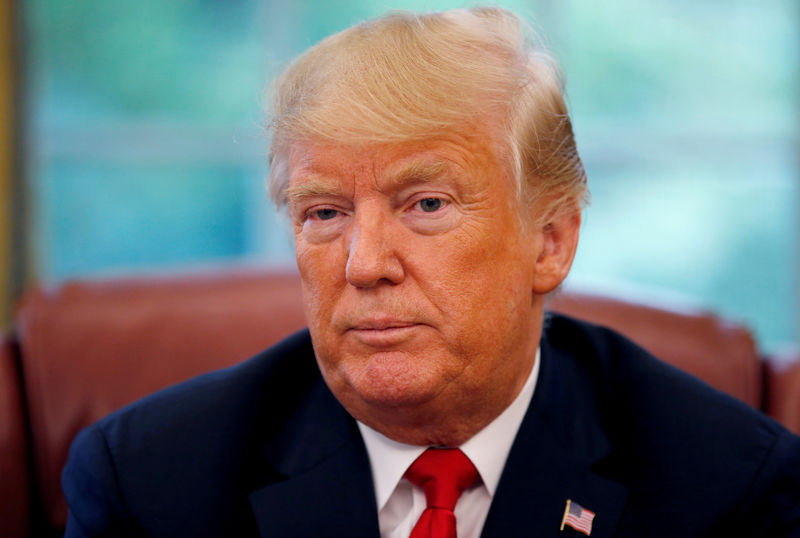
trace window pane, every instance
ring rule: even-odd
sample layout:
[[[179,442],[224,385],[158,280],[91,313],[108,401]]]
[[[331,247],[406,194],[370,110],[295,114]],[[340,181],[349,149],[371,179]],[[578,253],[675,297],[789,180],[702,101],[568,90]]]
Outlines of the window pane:
[[[761,347],[775,348],[798,340],[798,207],[800,195],[797,153],[798,53],[799,49],[797,5],[786,0],[726,2],[724,11],[714,2],[667,2],[628,0],[611,3],[571,0],[556,3],[556,47],[565,65],[579,144],[593,194],[571,280],[614,288],[626,288],[633,284],[660,288],[743,321],[755,328]]]

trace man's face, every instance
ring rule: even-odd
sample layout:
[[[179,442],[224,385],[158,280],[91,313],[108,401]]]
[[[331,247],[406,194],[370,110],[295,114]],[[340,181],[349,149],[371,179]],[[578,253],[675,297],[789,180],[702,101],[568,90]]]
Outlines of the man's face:
[[[294,145],[290,152],[289,210],[294,230],[297,263],[301,274],[306,315],[320,369],[331,390],[354,417],[394,439],[417,444],[458,441],[460,433],[488,423],[517,396],[533,364],[541,323],[541,298],[533,293],[536,261],[544,242],[542,231],[524,224],[529,215],[520,216],[514,183],[486,146],[486,138],[453,135],[428,141],[351,147],[309,143]],[[455,430],[438,440],[436,431]]]

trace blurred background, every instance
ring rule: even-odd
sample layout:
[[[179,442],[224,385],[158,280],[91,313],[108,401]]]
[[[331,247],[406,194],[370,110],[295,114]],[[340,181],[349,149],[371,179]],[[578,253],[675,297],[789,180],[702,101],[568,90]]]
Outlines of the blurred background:
[[[8,323],[17,293],[30,283],[143,272],[182,271],[199,265],[294,264],[288,230],[270,207],[265,190],[267,140],[262,89],[289,59],[325,36],[390,9],[442,9],[465,6],[463,2],[437,1],[114,0],[1,0],[3,22],[0,31],[0,198],[1,321]],[[751,326],[763,351],[775,351],[798,344],[800,329],[800,90],[800,8],[795,0],[616,0],[510,0],[494,2],[520,13],[539,31],[566,73],[568,99],[592,192],[570,285],[623,293],[644,293],[663,299],[700,305]]]

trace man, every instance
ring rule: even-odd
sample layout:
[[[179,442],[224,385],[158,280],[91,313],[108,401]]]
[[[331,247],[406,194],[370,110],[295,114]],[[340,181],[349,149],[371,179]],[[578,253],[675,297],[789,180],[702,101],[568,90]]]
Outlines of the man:
[[[566,277],[575,253],[586,184],[553,62],[526,39],[515,16],[498,8],[425,15],[396,14],[335,34],[306,53],[278,81],[274,102],[270,192],[291,218],[309,328],[245,363],[160,392],[88,428],[77,438],[64,474],[64,488],[71,508],[67,536],[510,536],[800,536],[800,440],[769,419],[660,362],[613,332],[558,316],[544,317],[543,301]]]

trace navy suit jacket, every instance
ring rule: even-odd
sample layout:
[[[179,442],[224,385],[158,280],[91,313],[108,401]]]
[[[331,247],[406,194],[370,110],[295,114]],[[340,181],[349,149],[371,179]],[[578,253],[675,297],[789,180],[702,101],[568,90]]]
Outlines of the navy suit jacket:
[[[575,530],[559,530],[567,498],[596,513],[591,537],[800,536],[800,439],[766,417],[658,360],[614,332],[556,315],[548,318],[541,342],[541,370],[534,396],[513,445],[483,530],[483,536],[580,536]],[[66,536],[347,536],[378,536],[377,510],[367,453],[354,421],[328,390],[317,368],[308,333],[304,330],[245,363],[191,380],[144,399],[84,430],[75,440],[62,479],[70,510]]]

